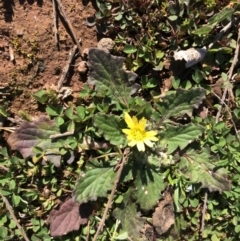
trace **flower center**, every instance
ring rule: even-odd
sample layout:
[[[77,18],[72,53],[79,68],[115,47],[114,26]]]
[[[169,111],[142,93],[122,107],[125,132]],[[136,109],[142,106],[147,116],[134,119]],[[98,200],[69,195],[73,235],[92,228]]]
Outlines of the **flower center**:
[[[136,128],[134,129],[132,129],[132,136],[134,140],[139,141],[143,141],[145,139],[146,133],[146,132]]]

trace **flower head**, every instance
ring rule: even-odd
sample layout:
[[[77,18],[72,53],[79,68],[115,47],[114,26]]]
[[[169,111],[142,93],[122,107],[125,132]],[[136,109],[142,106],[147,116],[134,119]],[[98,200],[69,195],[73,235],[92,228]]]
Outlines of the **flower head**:
[[[124,115],[125,122],[127,123],[129,129],[122,129],[123,132],[127,135],[128,145],[132,147],[136,145],[139,151],[145,151],[145,144],[150,147],[154,146],[153,145],[152,141],[158,141],[158,138],[154,136],[158,135],[157,134],[157,131],[146,131],[145,129],[147,121],[144,117],[142,118],[138,121],[137,117],[136,116],[130,117],[130,115],[129,114],[125,112]]]

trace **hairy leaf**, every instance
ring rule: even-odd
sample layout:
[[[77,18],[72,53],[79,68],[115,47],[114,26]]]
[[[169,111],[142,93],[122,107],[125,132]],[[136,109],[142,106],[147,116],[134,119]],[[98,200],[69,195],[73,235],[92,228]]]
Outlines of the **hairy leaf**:
[[[215,15],[208,20],[208,24],[203,26],[199,28],[194,31],[193,30],[193,34],[200,35],[205,35],[209,34],[214,27],[219,23],[226,19],[231,17],[234,11],[234,9],[232,8],[224,8],[221,12],[214,14]]]
[[[120,122],[120,118],[116,116],[112,115],[100,114],[96,114],[94,118],[94,122],[95,126],[97,126],[100,132],[103,133],[104,136],[106,140],[110,141],[113,145],[117,145],[119,146],[123,144],[125,140],[124,136],[121,130],[122,127]]]
[[[180,125],[176,127],[174,126],[167,125],[165,130],[164,135],[161,140],[161,142],[163,146],[168,147],[168,154],[173,153],[171,152],[175,151],[179,146],[181,150],[184,148],[191,142],[203,133],[203,128],[200,126],[195,125],[191,123],[190,124],[184,125]]]
[[[179,168],[192,182],[196,183],[200,183],[202,184],[202,188],[208,188],[210,192],[217,191],[221,193],[224,191],[230,190],[230,182],[227,178],[227,171],[223,168],[218,168],[213,164],[215,157],[211,156],[210,155],[208,149],[204,149],[200,152],[199,152],[195,150],[191,150],[184,155],[185,156],[181,158],[181,160],[179,164]]]
[[[206,35],[210,33],[213,28],[210,26],[205,25],[201,27],[192,32],[193,34],[200,35]]]
[[[144,210],[150,210],[153,206],[157,204],[157,202],[160,198],[161,191],[163,191],[165,187],[162,176],[152,167],[146,166],[148,167],[143,167],[138,173],[136,177],[135,183],[136,191],[136,197],[137,201],[140,205],[140,207]]]
[[[105,197],[107,196],[107,192],[112,189],[114,181],[116,177],[116,173],[114,171],[112,167],[105,168],[101,167],[98,167],[91,170],[89,170],[78,180],[76,185],[74,191],[73,197],[75,201],[82,203],[88,202],[90,200],[95,200],[99,197]]]
[[[13,150],[18,150],[23,156],[25,158],[34,156],[33,148],[35,147],[39,147],[44,150],[48,150],[54,148],[54,144],[50,138],[51,135],[59,133],[59,129],[56,124],[54,120],[50,120],[45,116],[40,116],[38,119],[32,122],[25,122],[21,125],[20,125],[18,129],[10,135],[7,141],[10,146]]]
[[[132,240],[137,240],[141,241],[140,235],[140,231],[142,230],[144,223],[143,219],[139,216],[136,209],[136,205],[131,201],[131,196],[130,198],[131,191],[129,191],[123,195],[123,202],[113,211],[113,215],[118,219],[121,221],[121,225],[122,231],[127,231],[129,236]]]
[[[82,204],[75,202],[74,203],[72,199],[68,199],[68,200],[61,204],[60,209],[58,210],[52,210],[49,217],[50,228],[50,232],[51,236],[61,236],[75,230],[79,230],[80,226],[87,223],[89,217],[92,213],[93,209],[93,207],[90,203]]]
[[[205,90],[202,88],[194,88],[190,90],[178,89],[177,88],[176,93],[169,95],[163,98],[162,102],[157,103],[156,107],[160,113],[160,114],[164,116],[164,120],[170,117],[179,116],[184,114],[188,114],[190,117],[192,114],[192,112],[194,108],[198,108],[199,106],[205,98]]]
[[[96,90],[103,95],[107,95],[111,97],[113,101],[121,103],[128,106],[128,100],[131,96],[133,94],[141,87],[134,82],[137,76],[134,72],[128,72],[123,68],[123,64],[124,58],[122,57],[113,56],[103,50],[95,48],[91,48],[89,51],[89,62],[88,64],[90,69],[89,72],[89,76],[88,83],[92,85],[92,84],[96,85]]]
[[[232,8],[224,8],[222,11],[215,14],[208,20],[208,24],[212,26],[214,26],[224,20],[231,17],[234,11],[234,9]]]

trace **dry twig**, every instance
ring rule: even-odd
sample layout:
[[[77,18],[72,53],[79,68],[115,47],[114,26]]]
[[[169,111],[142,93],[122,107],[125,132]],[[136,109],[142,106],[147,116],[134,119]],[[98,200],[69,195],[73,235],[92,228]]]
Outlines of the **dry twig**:
[[[59,92],[61,88],[63,83],[64,83],[65,78],[69,70],[71,64],[76,53],[77,49],[77,45],[74,45],[73,49],[70,55],[69,56],[68,62],[67,63],[63,70],[61,77],[58,82],[57,87],[57,91]]]
[[[103,216],[99,224],[97,231],[94,236],[93,241],[96,241],[100,231],[101,231],[105,222],[108,210],[111,208],[112,200],[115,192],[117,188],[118,182],[121,176],[121,175],[124,165],[126,162],[127,161],[130,150],[129,148],[126,148],[123,154],[123,157],[120,164],[119,163],[119,168],[117,174],[117,176],[114,183],[111,193],[109,198],[105,209],[104,212]]]
[[[74,133],[74,131],[70,131],[68,132],[61,133],[50,135],[50,137],[48,138],[53,139],[54,139],[67,136],[75,134]]]
[[[59,40],[58,28],[57,24],[58,26],[57,22],[58,24],[57,15],[57,8],[55,0],[52,0],[53,6],[53,15],[54,23],[54,27],[55,39],[56,45],[59,49],[59,43],[58,39]]]
[[[205,214],[207,209],[207,205],[208,193],[209,192],[205,191],[204,201],[203,210],[202,208],[202,213],[201,228],[201,234],[203,238],[204,231],[205,221],[204,223],[205,218]]]
[[[74,32],[73,27],[70,21],[67,16],[62,4],[60,0],[54,0],[57,2],[58,8],[61,14],[65,21],[68,25],[69,29],[70,30],[72,35],[74,39],[74,41],[77,46],[80,56],[81,56],[81,47],[79,42]]]
[[[223,95],[222,96],[220,105],[218,109],[218,112],[216,116],[216,123],[218,122],[221,112],[222,108],[222,104],[223,104],[226,98],[227,92],[230,92],[230,82],[233,75],[233,71],[238,61],[239,52],[240,48],[240,27],[238,30],[238,34],[237,45],[236,47],[234,56],[233,61],[228,73],[227,83],[226,84]]]
[[[219,102],[225,106],[227,111],[229,115],[234,129],[239,142],[240,144],[240,137],[238,133],[238,131],[236,125],[233,120],[233,118],[230,110],[229,109],[229,108],[225,102],[220,102],[222,101],[220,97],[216,94],[213,92],[212,93],[221,101]]]
[[[19,223],[13,211],[12,207],[5,196],[2,195],[1,190],[0,191],[0,196],[1,196],[4,203],[5,203],[6,207],[10,214],[10,215],[14,221],[21,233],[25,241],[30,241],[27,236],[24,230],[20,224]]]
[[[209,44],[208,49],[212,48],[215,43],[220,39],[221,39],[221,38],[223,35],[224,34],[235,24],[238,22],[238,18],[233,18],[232,21],[231,21],[222,29],[221,30],[216,36],[213,42]]]

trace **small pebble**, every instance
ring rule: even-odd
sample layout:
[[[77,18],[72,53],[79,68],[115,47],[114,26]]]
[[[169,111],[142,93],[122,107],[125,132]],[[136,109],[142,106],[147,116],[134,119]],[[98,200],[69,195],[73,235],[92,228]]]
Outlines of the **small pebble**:
[[[113,48],[114,50],[115,42],[110,38],[102,38],[98,43],[97,47],[100,49],[105,50],[107,52],[112,52]]]
[[[88,68],[87,69],[87,65],[86,61],[81,61],[78,66],[78,70],[80,74],[85,74],[86,73]]]
[[[89,48],[85,48],[82,53],[83,57],[83,58],[87,60],[88,58],[89,52]]]

